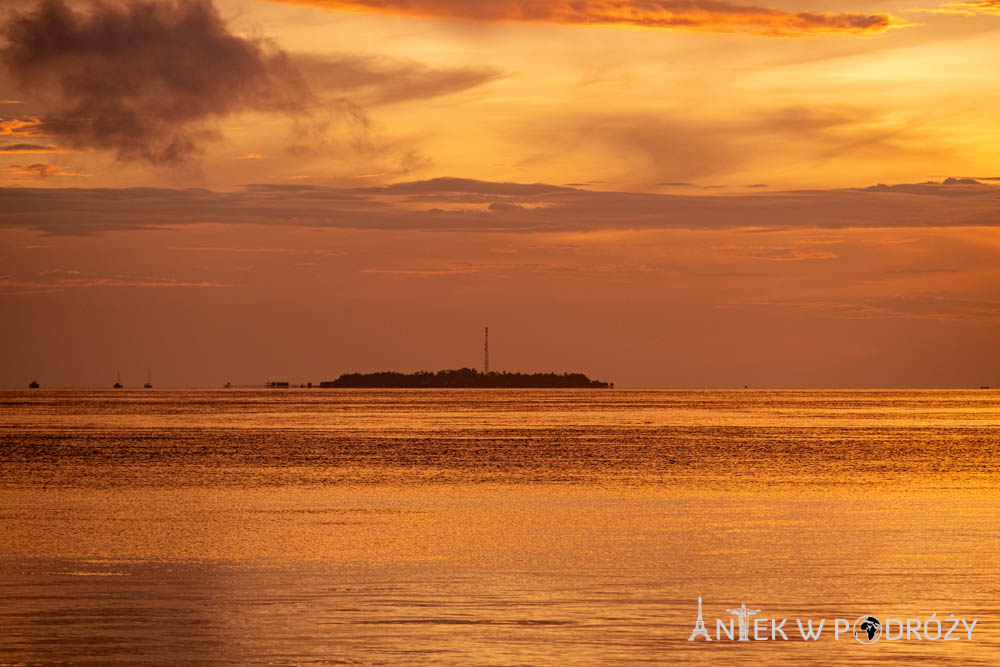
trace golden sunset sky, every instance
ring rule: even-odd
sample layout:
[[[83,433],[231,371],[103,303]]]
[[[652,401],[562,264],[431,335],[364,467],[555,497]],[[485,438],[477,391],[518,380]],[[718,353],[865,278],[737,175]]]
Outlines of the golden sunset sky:
[[[623,386],[918,387],[1000,385],[1000,45],[1000,2],[776,2],[759,5],[709,1],[251,0],[108,2],[5,0],[0,13],[0,293],[3,385],[107,385],[120,368],[126,385],[140,384],[149,368],[158,386],[317,381],[353,371],[437,369],[481,365],[481,327],[489,325],[496,370],[579,371]]]

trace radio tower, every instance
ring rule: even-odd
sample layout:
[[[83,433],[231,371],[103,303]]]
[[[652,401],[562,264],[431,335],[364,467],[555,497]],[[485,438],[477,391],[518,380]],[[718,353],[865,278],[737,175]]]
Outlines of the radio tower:
[[[489,374],[489,350],[488,331],[488,327],[485,327],[484,359],[484,374]]]

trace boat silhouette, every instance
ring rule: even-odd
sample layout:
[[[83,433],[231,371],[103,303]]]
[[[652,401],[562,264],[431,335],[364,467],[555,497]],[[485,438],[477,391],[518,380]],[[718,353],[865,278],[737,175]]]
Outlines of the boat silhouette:
[[[37,381],[33,381],[29,384],[29,388],[34,389],[36,389],[40,387],[39,383]]]
[[[113,384],[113,388],[118,389],[124,388],[123,387],[122,383],[121,385],[120,376],[120,371],[116,371],[116,381],[114,385]]]
[[[153,386],[151,382],[151,375],[149,370],[147,368],[147,380],[143,387],[147,389],[152,388]]]

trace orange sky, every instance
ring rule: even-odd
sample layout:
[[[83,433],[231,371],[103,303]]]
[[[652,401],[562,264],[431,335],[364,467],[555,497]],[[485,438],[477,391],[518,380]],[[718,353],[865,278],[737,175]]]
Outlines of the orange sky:
[[[320,381],[350,371],[434,369],[478,364],[481,327],[490,324],[497,369],[577,370],[627,386],[1000,386],[1000,248],[999,11],[995,2],[900,4],[875,1],[794,3],[423,0],[225,0],[120,2],[94,10],[88,2],[12,0],[0,14],[0,302],[5,313],[0,385],[104,385],[119,367],[127,384],[140,382],[149,367],[159,384],[211,386],[279,379]]]

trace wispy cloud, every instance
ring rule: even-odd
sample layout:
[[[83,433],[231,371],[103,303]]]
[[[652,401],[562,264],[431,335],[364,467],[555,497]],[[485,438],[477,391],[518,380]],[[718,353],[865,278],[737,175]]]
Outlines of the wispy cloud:
[[[46,136],[42,129],[43,121],[37,118],[30,117],[28,118],[20,118],[8,119],[0,118],[0,136],[33,137]]]
[[[779,164],[806,169],[825,168],[826,163],[886,163],[903,158],[926,163],[944,163],[955,158],[951,148],[922,126],[921,120],[872,106],[795,104],[718,116],[710,107],[697,114],[668,109],[655,112],[605,111],[582,108],[572,115],[539,114],[522,122],[517,129],[517,139],[529,143],[542,162],[551,161],[570,168],[597,155],[604,157],[608,166],[603,167],[616,181],[636,190],[654,186],[678,188],[712,188],[738,171],[744,174]],[[765,183],[740,179],[756,190]]]
[[[507,269],[511,267],[501,266],[495,266],[473,263],[455,263],[444,266],[426,267],[400,267],[396,268],[384,267],[371,267],[362,269],[361,273],[405,277],[428,278],[464,275],[472,275],[492,272],[498,269]]]
[[[9,296],[25,294],[48,293],[69,290],[100,288],[229,288],[230,284],[214,281],[192,281],[163,277],[115,275],[105,276],[84,273],[74,269],[54,269],[39,272],[31,277],[19,278],[9,275],[0,277],[0,294]]]
[[[15,180],[29,178],[39,178],[79,176],[80,174],[66,167],[45,163],[34,163],[26,166],[16,165],[11,165],[7,167],[8,176]]]
[[[279,247],[240,247],[218,246],[175,246],[168,249],[176,251],[233,254],[266,254],[296,256],[323,257],[338,257],[347,254],[343,251],[320,249],[310,249]]]
[[[744,299],[739,302],[719,304],[722,309],[786,308],[804,311],[825,312],[846,320],[861,320],[884,319],[948,321],[963,322],[1000,322],[1000,300],[948,293],[929,293],[900,296],[850,299],[813,298],[806,300],[780,298]]]
[[[0,153],[9,154],[43,154],[64,153],[71,152],[57,146],[42,144],[19,143],[0,146]]]
[[[1000,0],[955,0],[934,8],[912,10],[927,13],[931,13],[961,15],[973,16],[980,15],[989,15],[1000,16]]]
[[[840,33],[862,35],[878,34],[897,26],[906,25],[904,21],[886,13],[787,11],[758,6],[734,4],[720,0],[555,0],[549,2],[539,2],[532,0],[281,0],[301,4],[308,4],[335,9],[470,20],[551,23],[582,25],[622,25],[664,29],[727,33],[739,33],[777,37],[803,37],[821,34]]]
[[[477,87],[500,78],[502,74],[499,70],[486,66],[432,67],[416,61],[380,56],[352,54],[322,55],[299,54],[293,57],[293,61],[317,92],[326,92],[340,96],[347,96],[366,106],[372,106],[444,96]]]

